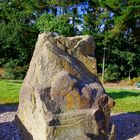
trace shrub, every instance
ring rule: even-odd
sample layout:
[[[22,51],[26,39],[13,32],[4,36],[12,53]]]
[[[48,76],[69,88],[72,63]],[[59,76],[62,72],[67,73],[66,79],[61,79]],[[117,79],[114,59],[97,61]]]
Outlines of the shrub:
[[[120,76],[119,78],[120,74],[119,71],[119,67],[115,64],[109,64],[107,68],[105,70],[104,78],[105,82],[113,82],[119,80]]]
[[[135,77],[137,78],[134,78],[128,81],[128,85],[133,85],[139,82],[140,82],[140,77]]]
[[[129,84],[127,85],[134,85],[134,80],[132,79],[130,81],[129,79],[127,83]]]
[[[75,34],[74,28],[73,24],[69,24],[69,16],[67,15],[63,15],[55,16],[51,14],[45,14],[47,13],[43,14],[40,18],[38,18],[35,25],[37,29],[41,32],[55,32],[59,34],[59,35],[70,36],[74,36]]]
[[[25,67],[21,67],[17,65],[17,61],[12,60],[10,61],[4,65],[4,71],[5,71],[2,76],[3,79],[10,79],[14,80],[15,79],[23,79],[26,73],[27,67],[23,66]]]

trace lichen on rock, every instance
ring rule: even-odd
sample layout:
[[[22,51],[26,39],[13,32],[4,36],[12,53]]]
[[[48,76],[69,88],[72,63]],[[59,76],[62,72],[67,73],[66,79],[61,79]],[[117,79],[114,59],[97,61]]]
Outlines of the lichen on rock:
[[[96,75],[96,60],[94,56],[95,44],[93,37],[88,35],[82,36],[69,37],[57,36],[52,33],[44,33],[39,35],[29,69],[23,83],[22,88],[20,92],[20,98],[17,117],[17,121],[20,127],[22,134],[22,139],[47,140],[82,140],[115,139],[115,128],[113,124],[112,125],[109,118],[110,116],[110,112],[114,105],[114,101],[107,95],[102,85]]]

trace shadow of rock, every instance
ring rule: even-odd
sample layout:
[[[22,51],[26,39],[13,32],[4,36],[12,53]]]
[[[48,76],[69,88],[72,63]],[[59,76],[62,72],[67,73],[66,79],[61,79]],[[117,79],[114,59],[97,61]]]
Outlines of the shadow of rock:
[[[15,120],[10,122],[10,121],[8,122],[0,123],[0,140],[33,140],[33,138],[31,134],[29,133],[28,132],[21,122],[18,118],[19,117],[15,116]]]
[[[9,82],[22,84],[23,82],[23,80],[4,80],[5,82]]]
[[[15,104],[0,104],[0,113],[10,112],[17,111],[18,107],[18,103],[13,103]]]
[[[111,117],[112,122],[116,125],[117,133],[117,140],[128,140],[128,139],[136,137],[138,135],[140,135],[140,114],[139,114],[136,112],[127,112],[129,113],[113,114]]]
[[[125,90],[120,90],[120,92],[116,91],[118,92],[113,91],[109,93],[107,92],[108,95],[114,99],[124,98],[129,97],[135,97],[140,96],[140,93],[138,92],[134,92],[134,90],[127,91]]]
[[[8,122],[0,123],[0,140],[21,140],[21,137],[18,129],[17,128],[15,121],[11,121],[13,122]]]
[[[15,119],[15,121],[18,127],[18,129],[20,132],[21,136],[21,140],[33,140],[33,137],[27,130],[20,120],[16,114]]]

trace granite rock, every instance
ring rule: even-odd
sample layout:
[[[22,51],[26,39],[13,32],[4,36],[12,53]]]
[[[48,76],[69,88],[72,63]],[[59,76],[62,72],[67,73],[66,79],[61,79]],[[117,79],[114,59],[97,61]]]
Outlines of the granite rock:
[[[88,35],[82,36],[69,37],[57,36],[52,33],[43,33],[39,35],[29,69],[23,83],[22,88],[20,92],[20,98],[17,116],[16,120],[21,131],[23,140],[81,140],[104,140],[108,139],[111,140],[115,139],[115,126],[111,123],[110,118],[110,112],[114,105],[113,99],[108,96],[105,91],[101,83],[96,75],[96,60],[94,56],[95,44],[93,37]]]

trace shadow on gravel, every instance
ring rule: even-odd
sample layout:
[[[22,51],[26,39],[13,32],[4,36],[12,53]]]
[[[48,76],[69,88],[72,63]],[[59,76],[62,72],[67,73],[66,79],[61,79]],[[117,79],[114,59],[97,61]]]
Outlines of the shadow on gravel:
[[[0,123],[0,140],[21,140],[21,138],[19,130],[17,128],[15,121],[10,122]]]
[[[0,104],[0,113],[10,112],[17,111],[18,105],[18,103],[13,103],[15,104]]]
[[[33,137],[28,131],[20,120],[16,114],[15,119],[16,125],[18,126],[18,130],[20,130],[21,138],[23,140],[33,140]]]
[[[117,140],[127,140],[131,138],[133,138],[138,135],[140,135],[140,114],[139,114],[140,112],[127,112],[129,113],[116,114],[111,116],[111,118],[112,122],[116,125],[117,135]]]

